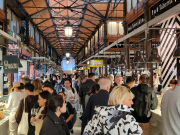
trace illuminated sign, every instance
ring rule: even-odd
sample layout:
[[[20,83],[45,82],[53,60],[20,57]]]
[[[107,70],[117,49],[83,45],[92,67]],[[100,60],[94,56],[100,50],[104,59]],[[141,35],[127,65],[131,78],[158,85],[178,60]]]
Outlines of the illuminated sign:
[[[93,67],[99,67],[104,66],[103,61],[104,60],[91,60],[90,63],[90,65],[88,66]]]

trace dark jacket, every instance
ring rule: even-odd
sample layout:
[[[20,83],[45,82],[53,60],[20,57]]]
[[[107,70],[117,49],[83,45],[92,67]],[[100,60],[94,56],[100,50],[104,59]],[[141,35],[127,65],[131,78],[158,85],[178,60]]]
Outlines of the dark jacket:
[[[156,94],[154,90],[146,84],[139,84],[138,86],[131,89],[131,90],[135,97],[133,100],[133,104],[134,103],[132,107],[135,110],[132,113],[132,114],[136,119],[137,122],[142,123],[148,123],[151,117],[151,112],[149,111],[156,109],[158,104],[158,100]]]
[[[93,81],[94,80],[89,79],[87,80],[85,81],[87,82],[82,83],[79,91],[79,95],[82,101],[84,107],[85,103],[85,97],[90,90],[91,86],[97,83]]]
[[[127,87],[125,88],[131,89],[128,85],[124,84],[121,85],[125,87]]]
[[[35,95],[30,95],[26,97],[25,100],[25,112],[29,112],[28,113],[29,126],[33,126],[30,124],[31,113],[31,110],[36,102],[37,102],[38,98],[38,95],[33,96]],[[21,120],[23,112],[24,106],[24,99],[21,100],[16,113],[15,118],[17,123],[19,124]]]
[[[95,113],[95,106],[107,106],[108,104],[109,96],[109,92],[105,90],[100,90],[99,92],[95,94],[90,97],[87,105],[85,113],[89,121],[90,120],[91,120],[93,116]]]
[[[49,110],[48,110],[46,114],[46,116],[43,121],[42,127],[40,133],[40,135],[70,135],[65,119],[64,120],[63,116],[60,116],[58,119],[58,117],[53,111]]]
[[[74,114],[74,110],[75,111],[70,102],[66,102],[66,112],[64,113],[62,113],[62,115],[65,119],[66,121],[68,119],[70,115]],[[72,120],[71,122],[72,118],[67,124],[69,130],[71,130],[73,127]]]

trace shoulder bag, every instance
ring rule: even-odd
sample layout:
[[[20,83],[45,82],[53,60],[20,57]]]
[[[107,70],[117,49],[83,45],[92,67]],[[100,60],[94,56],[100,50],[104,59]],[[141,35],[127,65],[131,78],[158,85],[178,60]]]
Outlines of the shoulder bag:
[[[25,112],[25,97],[24,99],[24,107],[21,120],[19,125],[18,128],[18,134],[22,134],[27,135],[28,133],[29,128],[28,117],[28,113]]]

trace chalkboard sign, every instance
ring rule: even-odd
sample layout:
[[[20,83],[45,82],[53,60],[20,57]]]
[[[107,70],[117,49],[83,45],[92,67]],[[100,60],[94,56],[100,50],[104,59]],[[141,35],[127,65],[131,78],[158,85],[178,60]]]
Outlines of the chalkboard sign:
[[[6,74],[9,73],[18,73],[19,62],[18,57],[19,56],[8,55],[7,56],[3,56],[4,73]]]

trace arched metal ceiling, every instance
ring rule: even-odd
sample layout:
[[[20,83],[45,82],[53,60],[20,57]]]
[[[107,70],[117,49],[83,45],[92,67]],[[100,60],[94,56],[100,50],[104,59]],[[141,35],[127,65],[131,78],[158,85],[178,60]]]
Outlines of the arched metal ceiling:
[[[123,3],[122,5],[123,0],[18,0],[24,8],[40,30],[44,33],[43,34],[47,39],[51,45],[55,48],[59,55],[63,55],[67,52],[70,52],[72,56],[76,56],[79,50],[83,47],[85,42],[93,35],[94,35],[97,30],[104,20],[122,18],[123,14]],[[64,27],[67,23],[67,19],[73,26],[73,34],[71,38],[66,38],[64,32]]]

